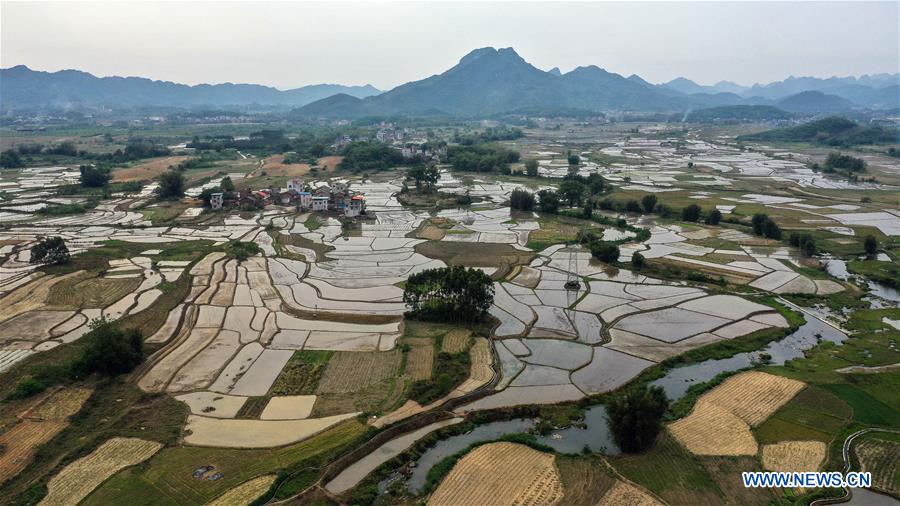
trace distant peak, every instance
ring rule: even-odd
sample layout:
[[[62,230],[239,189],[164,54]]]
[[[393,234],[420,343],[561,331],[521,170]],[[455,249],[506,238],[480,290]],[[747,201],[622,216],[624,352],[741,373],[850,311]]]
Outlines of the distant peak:
[[[559,68],[558,67],[554,67],[547,72],[550,74],[556,76],[561,76],[562,74]]]
[[[469,53],[460,60],[459,64],[465,64],[491,57],[501,57],[507,59],[511,59],[519,61],[524,61],[516,52],[512,47],[497,49],[490,47],[486,47],[482,48],[476,49]]]

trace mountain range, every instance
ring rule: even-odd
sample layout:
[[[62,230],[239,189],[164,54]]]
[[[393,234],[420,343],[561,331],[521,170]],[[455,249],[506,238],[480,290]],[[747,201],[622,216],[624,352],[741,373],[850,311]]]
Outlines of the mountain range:
[[[267,86],[247,84],[186,85],[133,77],[97,77],[81,71],[39,72],[20,66],[0,70],[0,109],[7,111],[19,109],[83,107],[129,108],[148,106],[186,107],[271,106],[294,108],[294,115],[349,118],[376,115],[444,115],[473,117],[516,113],[551,114],[563,111],[596,112],[619,111],[682,112],[713,107],[756,105],[775,106],[789,112],[813,115],[848,111],[854,109],[891,109],[900,107],[900,74],[883,74],[841,78],[792,77],[779,82],[749,86],[723,81],[710,86],[701,85],[682,77],[660,84],[653,84],[636,75],[624,77],[593,65],[579,67],[563,74],[558,67],[544,72],[526,61],[511,48],[496,49],[488,47],[474,50],[445,72],[401,85],[383,93],[371,86],[316,85],[283,91]]]
[[[359,86],[348,86],[333,84],[318,84],[282,91],[272,87],[252,84],[201,84],[193,86],[137,77],[99,77],[77,70],[65,70],[54,72],[34,71],[23,65],[0,70],[0,109],[4,110],[53,108],[64,109],[80,107],[127,108],[154,106],[177,107],[209,107],[259,105],[298,107],[340,93],[361,98],[381,93],[371,85]]]

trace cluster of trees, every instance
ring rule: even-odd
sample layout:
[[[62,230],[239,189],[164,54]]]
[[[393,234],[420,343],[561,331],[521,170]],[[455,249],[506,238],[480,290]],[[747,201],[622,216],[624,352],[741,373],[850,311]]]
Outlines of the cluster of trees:
[[[76,145],[72,141],[67,141],[51,146],[45,147],[39,144],[19,145],[15,150],[11,149],[3,151],[0,155],[0,165],[4,168],[15,168],[24,167],[30,157],[36,155],[47,155],[83,158],[100,162],[107,162],[117,164],[147,158],[166,156],[171,154],[169,149],[151,140],[138,138],[129,139],[124,149],[118,149],[110,153],[94,153],[83,150],[78,150]]]
[[[417,189],[424,189],[429,191],[433,189],[440,177],[437,167],[433,164],[419,164],[407,170],[406,179],[414,181]]]
[[[738,137],[739,141],[747,140],[752,141],[781,142],[812,142],[832,146],[850,146],[868,144],[888,144],[900,142],[900,133],[895,129],[865,126],[848,119],[840,117],[830,117],[796,126],[766,131]]]
[[[523,188],[516,188],[511,192],[510,199],[510,208],[523,211],[532,211],[536,204],[534,194]]]
[[[409,277],[404,288],[403,300],[409,307],[408,317],[434,321],[468,322],[477,321],[483,318],[493,301],[494,291],[493,283],[489,276],[480,270],[461,266],[453,266],[444,268],[428,269]]]
[[[177,199],[184,196],[185,184],[185,179],[181,171],[174,169],[170,169],[159,177],[159,185],[156,191],[157,197],[161,199]]]
[[[789,244],[794,247],[798,248],[804,256],[813,256],[817,251],[815,240],[809,233],[802,233],[792,232],[789,237]]]
[[[360,172],[385,170],[405,163],[416,165],[421,164],[422,160],[405,160],[400,152],[383,143],[363,141],[349,143],[342,153],[344,157],[339,165],[339,169]]]
[[[111,178],[111,169],[107,164],[98,164],[91,165],[82,165],[79,167],[80,175],[80,183],[82,187],[89,187],[94,188],[107,186]]]
[[[329,153],[328,145],[337,133],[329,130],[302,131],[288,138],[282,130],[263,130],[251,133],[247,138],[236,139],[232,136],[223,135],[204,137],[195,136],[186,146],[200,150],[220,152],[231,149],[260,154],[290,152],[295,152],[300,160],[316,159]]]
[[[231,240],[225,245],[224,249],[226,254],[240,261],[243,261],[252,256],[262,253],[262,250],[257,243],[250,241],[245,241]]]
[[[67,263],[70,261],[70,253],[63,239],[57,235],[53,237],[41,237],[36,245],[32,247],[31,254],[30,263],[34,264],[55,265]]]
[[[767,214],[761,213],[754,215],[751,220],[752,229],[754,234],[758,236],[763,236],[767,238],[779,240],[781,239],[782,235],[780,228]]]
[[[501,141],[514,140],[525,136],[521,129],[504,126],[497,127],[490,127],[481,132],[470,134],[465,134],[455,133],[453,142],[464,145],[473,145],[483,143]]]
[[[663,390],[659,387],[644,387],[631,389],[620,395],[613,398],[606,406],[608,417],[608,425],[615,441],[621,450],[627,453],[636,453],[644,451],[652,446],[662,428],[662,419],[669,406],[669,402]]]
[[[837,172],[860,173],[866,172],[867,168],[867,163],[865,160],[836,152],[831,152],[827,157],[825,161],[825,172]]]
[[[26,398],[46,390],[47,386],[83,379],[95,374],[106,377],[113,377],[128,373],[144,361],[143,338],[141,332],[136,329],[125,330],[104,319],[97,319],[90,323],[91,330],[78,341],[83,346],[79,354],[69,361],[58,365],[48,365],[40,367],[35,373],[19,381],[9,398],[14,399]]]
[[[495,144],[485,143],[479,144],[454,146],[448,147],[447,160],[455,170],[475,172],[494,172],[509,173],[509,163],[519,162],[520,156],[518,152]]]

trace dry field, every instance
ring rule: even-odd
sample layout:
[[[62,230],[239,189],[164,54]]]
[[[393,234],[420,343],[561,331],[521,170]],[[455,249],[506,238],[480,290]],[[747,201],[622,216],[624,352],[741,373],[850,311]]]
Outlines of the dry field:
[[[419,230],[416,234],[417,238],[430,240],[435,241],[440,241],[446,235],[446,230],[432,225],[426,225]]]
[[[619,481],[613,486],[611,490],[604,495],[599,504],[603,505],[628,506],[653,506],[662,505],[662,503],[650,495],[630,483]]]
[[[142,164],[129,168],[114,170],[112,176],[112,182],[123,182],[151,180],[166,172],[170,166],[174,166],[189,158],[188,156],[171,156],[169,157],[154,159]]]
[[[78,278],[70,278],[53,286],[46,301],[47,305],[71,308],[104,308],[119,300],[126,295],[135,291],[141,283],[143,278],[139,277],[133,278],[102,278],[82,276]]]
[[[83,404],[92,394],[93,390],[88,388],[71,388],[57,390],[51,394],[42,402],[22,415],[22,418],[35,420],[58,421],[62,421],[78,412]]]
[[[762,448],[762,462],[764,469],[772,471],[796,472],[813,472],[818,470],[826,456],[826,443],[819,441],[786,441],[781,443],[765,445]]]
[[[50,480],[47,486],[49,492],[39,504],[43,506],[72,506],[76,505],[107,479],[120,470],[140,463],[150,458],[162,447],[161,443],[134,438],[113,438],[104,443],[90,454],[71,463]]]
[[[258,477],[248,481],[231,489],[210,503],[209,506],[241,506],[251,503],[258,498],[269,489],[276,479],[275,475],[270,474]]]
[[[4,482],[24,469],[31,460],[39,447],[54,437],[68,425],[68,418],[78,412],[91,393],[91,389],[78,388],[80,389],[60,389],[48,394],[39,402],[19,414],[22,421],[0,435],[0,485]]]
[[[467,349],[470,341],[471,331],[464,329],[457,329],[449,332],[442,338],[442,352],[446,353],[455,354],[460,353]]]
[[[405,375],[413,382],[431,378],[434,358],[434,348],[432,340],[428,338],[406,338],[403,343],[410,345],[410,350],[406,356],[406,364]]]
[[[487,339],[482,337],[475,338],[473,345],[469,350],[470,356],[470,369],[469,378],[460,385],[456,390],[463,393],[468,393],[491,381],[495,372],[491,369],[492,357],[490,350],[490,345]]]
[[[523,445],[505,442],[500,442],[479,446],[466,455],[457,463],[428,500],[428,504],[435,506],[446,505],[453,506],[467,504],[492,505],[550,505],[559,503],[563,496],[561,479],[552,455],[543,453]]]
[[[339,393],[353,393],[364,389],[383,381],[396,376],[400,365],[401,355],[399,348],[389,352],[335,352],[328,363],[317,390],[318,394]]]
[[[855,450],[863,472],[872,472],[872,483],[874,488],[896,495],[900,494],[900,447],[900,443],[893,441],[888,441],[877,439],[868,439],[858,444]]]
[[[732,377],[699,398],[690,415],[669,425],[670,431],[688,450],[697,455],[721,455],[726,456],[755,455],[758,449],[756,441],[749,428],[762,422],[805,387],[805,383],[756,371],[749,371]]]
[[[709,392],[703,395],[702,399],[715,404],[730,411],[751,426],[756,426],[773,414],[776,410],[789,401],[801,390],[805,388],[805,384],[799,381],[756,371],[749,371],[733,376]]]
[[[38,447],[54,437],[68,425],[66,421],[30,421],[26,420],[14,426],[0,436],[0,447],[2,451],[0,455],[0,485],[17,474],[31,461]]]
[[[323,168],[328,171],[334,171],[338,164],[342,162],[344,156],[327,156],[319,158],[317,162],[319,166]]]
[[[43,276],[16,289],[3,298],[0,304],[0,322],[7,320],[22,313],[42,307],[49,294],[52,287],[56,284],[71,278],[76,278],[81,275],[84,271],[78,271],[62,276]]]
[[[285,155],[277,154],[265,158],[262,166],[258,169],[260,173],[265,172],[267,176],[279,177],[283,176],[290,177],[297,177],[302,176],[308,173],[310,169],[309,165],[304,163],[290,164],[283,163]]]
[[[726,455],[730,456],[749,455],[756,455],[758,450],[757,443],[750,430],[749,426],[738,417],[727,410],[707,402],[698,401],[691,414],[671,424],[669,428],[677,440],[691,452],[697,455]]]

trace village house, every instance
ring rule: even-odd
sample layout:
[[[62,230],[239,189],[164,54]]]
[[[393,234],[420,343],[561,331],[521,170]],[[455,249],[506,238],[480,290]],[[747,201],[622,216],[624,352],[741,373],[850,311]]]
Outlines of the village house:
[[[350,217],[354,217],[358,216],[364,212],[365,208],[365,200],[363,196],[359,195],[355,195],[349,199],[345,206],[344,211],[345,216]]]
[[[311,211],[327,211],[329,206],[330,196],[313,196],[311,199]]]

